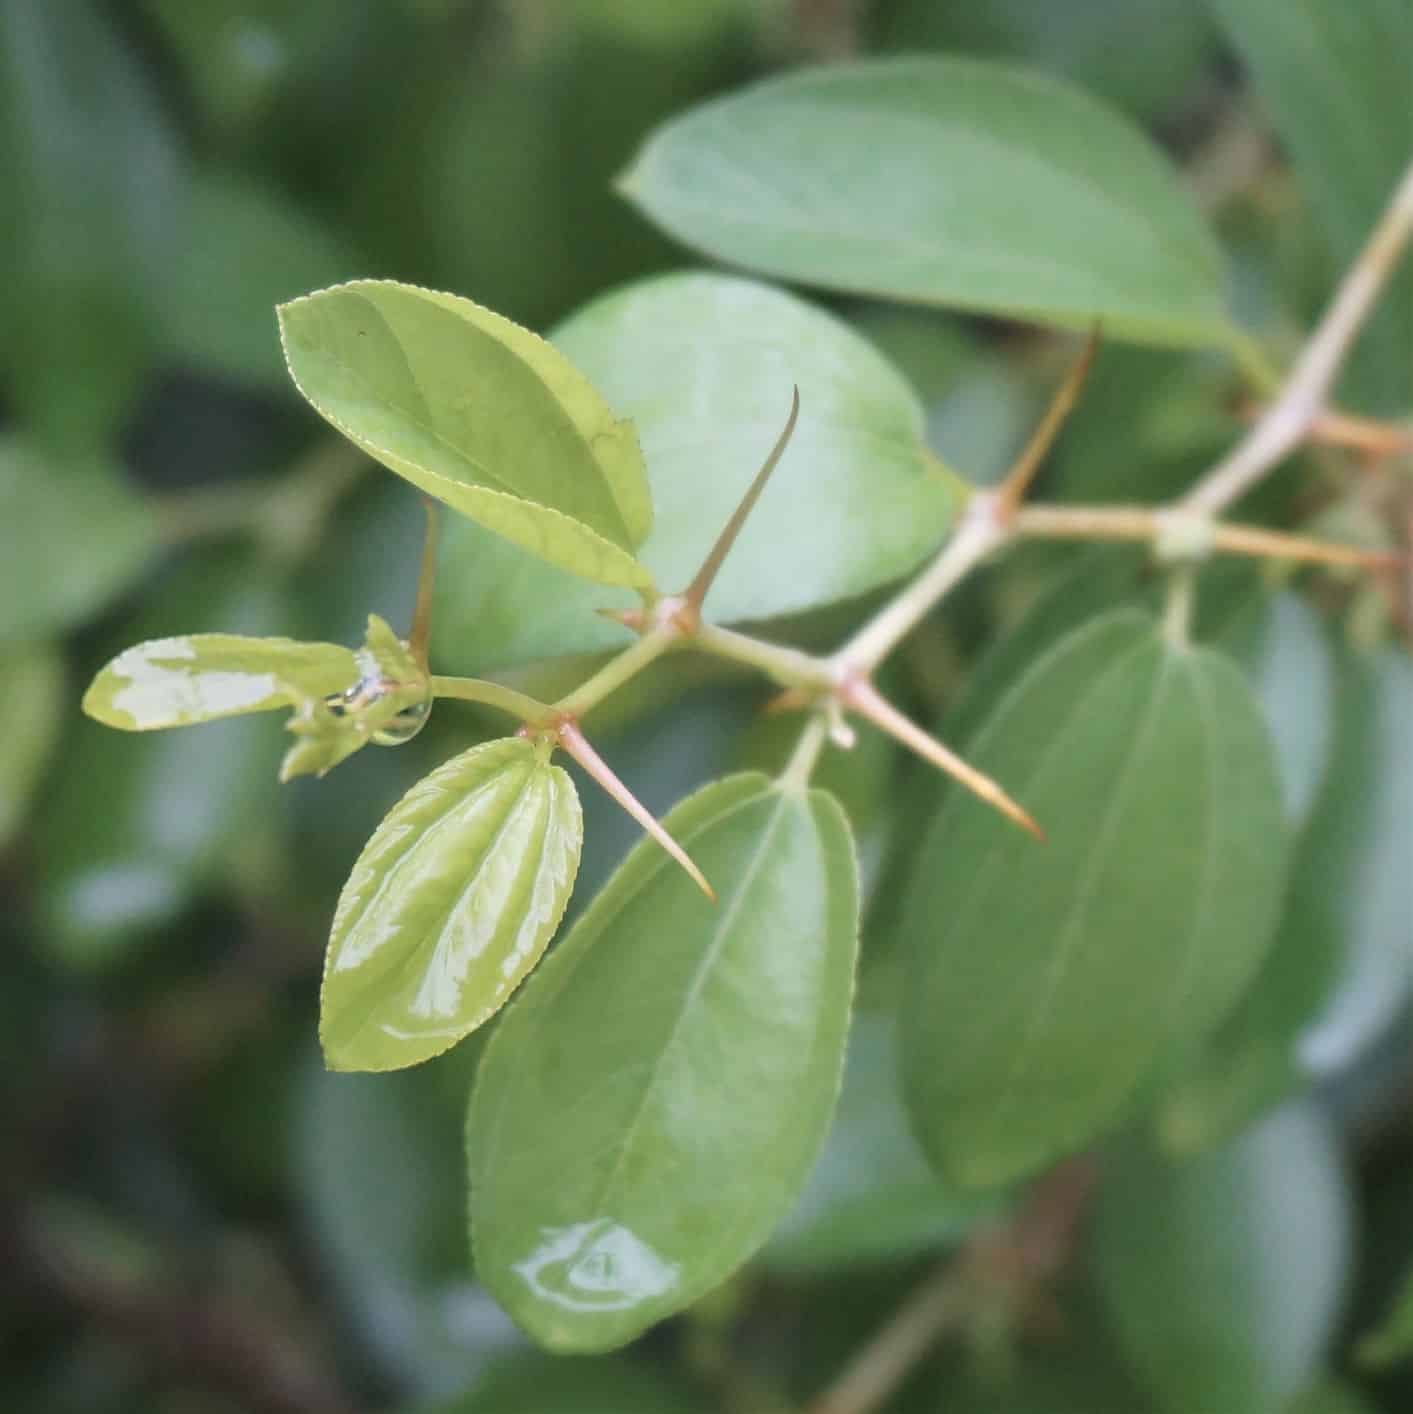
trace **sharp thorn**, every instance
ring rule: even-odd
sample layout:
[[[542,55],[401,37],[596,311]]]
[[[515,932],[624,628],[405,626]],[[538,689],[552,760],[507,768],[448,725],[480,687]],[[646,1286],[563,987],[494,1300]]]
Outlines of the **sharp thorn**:
[[[716,894],[694,861],[616,775],[583,735],[576,722],[568,721],[559,724],[558,742],[580,766],[684,869],[711,902],[717,902]]]

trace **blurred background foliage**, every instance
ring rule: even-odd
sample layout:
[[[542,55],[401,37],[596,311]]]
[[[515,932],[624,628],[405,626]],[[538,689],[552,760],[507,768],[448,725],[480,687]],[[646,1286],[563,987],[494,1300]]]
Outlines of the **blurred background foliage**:
[[[909,1138],[892,1086],[885,854],[914,835],[932,784],[876,737],[825,770],[859,828],[871,906],[863,1000],[838,1125],[808,1191],[758,1262],[722,1292],[619,1358],[557,1361],[533,1353],[475,1282],[465,1253],[460,1113],[477,1043],[403,1075],[326,1074],[314,1038],[320,956],[338,886],[374,824],[411,781],[490,725],[451,703],[402,751],[366,753],[322,782],[274,783],[282,736],[268,718],[120,740],[78,714],[80,687],[109,654],[137,639],[201,628],[357,640],[370,609],[407,624],[422,514],[412,492],[332,442],[283,373],[273,303],[351,276],[386,276],[456,291],[543,330],[610,285],[691,261],[614,195],[612,182],[652,126],[697,100],[782,68],[865,52],[944,51],[1003,57],[1072,79],[1128,113],[1177,159],[1231,256],[1234,307],[1271,349],[1288,354],[1361,240],[1413,143],[1407,1],[1209,0],[0,0],[0,635],[9,684],[0,701],[0,1055],[5,1063],[0,1405],[16,1414],[397,1410],[545,1414],[798,1408],[904,1297],[931,1258],[1007,1205],[943,1192]],[[1218,596],[1210,631],[1251,669],[1280,740],[1303,858],[1274,971],[1153,1121],[1182,1164],[1120,1153],[1087,1256],[1012,1343],[980,1311],[963,1346],[924,1363],[890,1409],[1138,1414],[1155,1383],[1191,1414],[1342,1414],[1413,1407],[1397,1329],[1350,1353],[1388,1306],[1413,1249],[1411,668],[1398,648],[1362,649],[1388,615],[1377,589],[1322,581],[1315,594],[1258,595],[1255,576]],[[1240,432],[1244,411],[1218,358],[1110,347],[1046,476],[1050,498],[1158,500],[1184,485]],[[1020,325],[834,301],[916,384],[936,451],[976,481],[1000,474],[1061,367],[1063,345]],[[657,811],[721,770],[782,760],[789,738],[756,717],[757,687],[687,661],[656,671],[607,709],[599,730],[630,785]],[[982,647],[1057,584],[1012,660],[1106,600],[1105,576],[1142,572],[1050,548],[1020,553],[968,586],[901,654],[892,688],[924,716],[951,705]],[[1413,384],[1413,302],[1405,276],[1352,362],[1342,392],[1358,411],[1407,415]],[[1377,518],[1311,455],[1262,509],[1377,539]],[[633,839],[631,825],[590,791],[580,907]],[[830,642],[863,611],[851,604],[776,627],[803,643]],[[521,671],[536,692],[583,674],[578,659]],[[462,605],[467,661],[476,658],[476,605]],[[1279,1040],[1299,1034],[1299,1076]]]

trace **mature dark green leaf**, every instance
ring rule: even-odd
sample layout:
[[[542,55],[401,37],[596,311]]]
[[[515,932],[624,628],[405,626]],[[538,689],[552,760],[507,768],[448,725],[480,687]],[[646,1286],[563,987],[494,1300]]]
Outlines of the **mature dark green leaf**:
[[[11,646],[7,650],[5,691],[0,701],[0,849],[4,846],[25,817],[34,790],[58,739],[65,680],[63,660],[50,645]]]
[[[1079,90],[1024,70],[962,58],[909,58],[806,69],[699,107],[657,130],[622,180],[622,188],[656,223],[698,250],[772,275],[838,289],[1071,325],[1102,319],[1109,334],[1162,345],[1227,344],[1234,336],[1222,304],[1222,262],[1215,241],[1162,155],[1125,119]]]
[[[1361,1364],[1370,1368],[1381,1369],[1413,1358],[1413,1271],[1405,1278],[1392,1306],[1377,1327],[1362,1339],[1358,1348],[1358,1356]]]
[[[278,309],[285,353],[294,382],[319,413],[370,455],[426,493],[553,564],[597,582],[645,588],[651,578],[632,553],[651,528],[652,508],[636,436],[565,357],[534,334],[466,299],[387,281],[359,281],[307,295]]]
[[[639,845],[504,1018],[487,1050],[468,1118],[472,1230],[479,1273],[505,1307],[540,1343],[561,1352],[612,1349],[716,1287],[763,1242],[803,1182],[825,1136],[839,1084],[856,952],[857,892],[848,826],[832,797],[780,787],[749,773],[710,785],[678,806],[665,821],[719,891],[713,906],[653,843]]]
[[[0,292],[0,314],[5,330],[0,359],[14,403],[51,445],[88,449],[113,435],[145,366],[155,292],[167,275],[182,216],[182,171],[174,133],[131,47],[93,0],[13,0],[0,8],[0,168],[5,174],[5,219],[0,222],[0,257],[7,273]]]
[[[475,1040],[414,1070],[384,1075],[337,1074],[326,1070],[317,1054],[311,1052],[296,1089],[291,1155],[299,1200],[339,1307],[347,1314],[371,1363],[403,1389],[423,1398],[442,1397],[463,1389],[482,1370],[487,1355],[520,1344],[520,1336],[471,1277],[464,1253],[464,1171],[460,1123],[479,1048]]]
[[[955,1194],[938,1181],[911,1134],[899,1094],[894,1022],[883,1014],[858,1013],[852,1025],[843,1083],[832,1129],[805,1188],[766,1246],[762,1259],[770,1266],[787,1270],[826,1269],[932,1251],[958,1239],[980,1221],[995,1217],[1002,1206],[994,1197]]]
[[[482,1376],[467,1395],[416,1414],[703,1414],[700,1402],[656,1373],[623,1359],[553,1358],[536,1355],[518,1355],[499,1362]]]
[[[1166,1162],[1137,1148],[1121,1156],[1106,1174],[1098,1212],[1096,1255],[1100,1285],[1115,1335],[1135,1372],[1163,1407],[1182,1414],[1197,1410],[1240,1410],[1244,1414],[1278,1414],[1315,1373],[1333,1336],[1350,1256],[1350,1200],[1332,1132],[1314,1106],[1290,1104],[1228,1144],[1180,1162]]]
[[[1408,100],[1408,73],[1413,70],[1413,10],[1405,0],[1286,0],[1274,7],[1265,0],[1211,0],[1214,12],[1251,68],[1259,95],[1270,111],[1337,267],[1353,260],[1390,196],[1413,146],[1413,107]],[[1392,281],[1354,355],[1348,388],[1372,410],[1395,414],[1406,411],[1413,379],[1413,269],[1406,269]]]
[[[59,460],[12,438],[0,440],[0,640],[31,637],[87,619],[134,581],[156,547],[156,528],[149,510],[116,468],[104,462]]]
[[[1050,838],[1039,845],[972,798],[953,792],[920,850],[903,928],[910,959],[903,1012],[904,1074],[914,1124],[933,1162],[956,1181],[977,1186],[1007,1182],[1084,1143],[1115,1119],[1146,1075],[1210,1031],[1250,979],[1271,940],[1285,875],[1286,837],[1273,751],[1249,689],[1236,668],[1212,650],[1167,644],[1146,614],[1124,610],[1102,617],[1057,643],[1013,686],[965,750],[975,765],[1000,779],[1039,820]]]
[[[925,449],[922,409],[910,387],[871,346],[835,317],[767,285],[713,274],[691,272],[638,283],[596,301],[554,331],[555,343],[635,425],[649,469],[656,522],[639,555],[665,589],[685,588],[781,431],[797,383],[802,407],[791,443],[714,585],[707,606],[714,622],[763,619],[847,598],[902,576],[936,548],[956,513],[962,488]],[[622,643],[623,631],[592,613],[610,601],[601,588],[575,583],[470,525],[450,526],[438,591],[438,641],[448,655],[476,653],[490,665]]]
[[[237,175],[214,170],[205,172],[193,187],[184,254],[162,286],[163,337],[167,353],[203,371],[286,390],[288,386],[271,309],[304,291],[333,284],[354,274],[363,262],[329,230],[287,196]]]
[[[387,815],[355,864],[335,914],[325,968],[320,1031],[327,1063],[339,1070],[390,1070],[417,1063],[448,1049],[496,1012],[540,958],[562,917],[577,869],[583,832],[578,797],[566,772],[550,763],[543,749],[521,737],[474,746],[418,783]]]

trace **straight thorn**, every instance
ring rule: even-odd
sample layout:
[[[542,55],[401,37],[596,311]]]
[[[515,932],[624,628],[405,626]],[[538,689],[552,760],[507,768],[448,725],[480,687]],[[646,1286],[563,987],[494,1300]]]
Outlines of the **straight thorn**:
[[[700,870],[683,849],[617,776],[587,740],[575,722],[567,719],[559,724],[557,736],[560,744],[579,765],[683,868],[708,898],[715,904],[718,897]]]
[[[978,771],[911,721],[878,692],[867,679],[855,679],[841,689],[840,696],[845,705],[858,712],[921,757],[951,775],[980,798],[1039,840],[1045,840],[1044,832],[1029,814],[1020,806],[991,778]]]
[[[424,673],[428,671],[432,600],[435,576],[439,521],[437,503],[424,495],[423,500],[426,522],[414,614],[408,642],[409,651]]]

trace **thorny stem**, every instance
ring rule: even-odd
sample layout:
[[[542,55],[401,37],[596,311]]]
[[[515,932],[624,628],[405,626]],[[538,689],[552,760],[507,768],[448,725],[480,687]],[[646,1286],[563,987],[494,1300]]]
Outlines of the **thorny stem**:
[[[650,629],[607,663],[577,688],[554,704],[554,712],[561,716],[581,718],[665,653],[679,646],[683,638],[682,628],[668,615],[661,615]],[[661,600],[658,609],[669,608],[677,601]]]
[[[933,562],[870,620],[836,653],[831,661],[839,675],[867,676],[938,602],[941,598],[994,550],[1010,537],[997,515],[995,493],[977,492],[971,497],[956,532]]]
[[[799,687],[826,690],[833,684],[833,678],[828,661],[795,648],[776,644],[709,623],[703,623],[694,632],[691,639],[693,646],[714,656],[755,668],[776,683],[787,688]]]
[[[1281,392],[1239,445],[1188,492],[1181,503],[1188,510],[1217,514],[1241,498],[1302,441],[1312,422],[1320,416],[1338,371],[1413,233],[1413,164],[1410,160],[1386,210],[1359,257],[1347,273],[1323,319],[1305,346]]]

